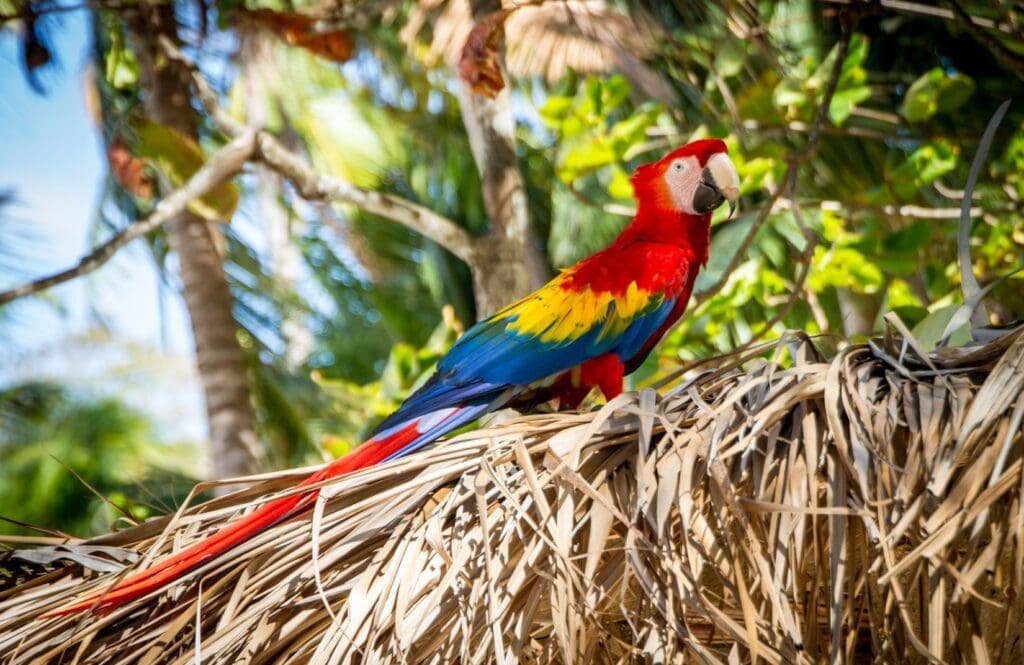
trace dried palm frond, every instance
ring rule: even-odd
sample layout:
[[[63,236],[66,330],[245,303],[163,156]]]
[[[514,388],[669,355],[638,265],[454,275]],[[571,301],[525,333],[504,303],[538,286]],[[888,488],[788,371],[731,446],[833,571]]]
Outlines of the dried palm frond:
[[[652,44],[657,42],[658,29],[652,21],[642,21],[642,12],[638,9],[628,16],[601,0],[565,0],[539,3],[523,2],[504,2],[505,9],[513,9],[504,20],[506,50],[505,60],[510,72],[517,76],[542,76],[552,83],[563,77],[570,68],[586,74],[618,72],[630,79],[639,93],[649,98],[671,99],[670,89],[644,61],[652,54]],[[405,43],[412,44],[434,14],[430,49],[434,57],[455,68],[474,23],[469,0],[421,0],[414,4],[401,35]]]
[[[474,663],[681,662],[690,657],[706,662],[1021,662],[1024,511],[1021,507],[1024,457],[1024,327],[1002,332],[983,344],[926,354],[894,319],[897,330],[869,344],[849,345],[829,360],[804,335],[789,335],[764,359],[764,349],[725,359],[660,395],[650,390],[623,395],[593,413],[526,416],[478,430],[419,454],[329,482],[312,514],[281,523],[166,590],[104,615],[36,620],[37,615],[110,583],[114,575],[83,574],[81,566],[60,567],[0,593],[0,660],[5,662],[152,663]],[[255,487],[89,543],[145,550],[145,561],[181,548],[295,481],[295,472],[276,475]]]

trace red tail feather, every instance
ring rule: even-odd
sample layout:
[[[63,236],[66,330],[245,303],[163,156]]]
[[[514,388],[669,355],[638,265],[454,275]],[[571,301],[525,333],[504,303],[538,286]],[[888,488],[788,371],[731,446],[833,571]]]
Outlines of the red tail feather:
[[[47,618],[75,613],[95,607],[96,611],[107,611],[170,584],[198,566],[226,552],[282,519],[310,505],[317,497],[319,490],[310,491],[274,500],[201,541],[145,569],[129,575],[114,587],[91,595],[80,601],[45,614],[39,618]],[[414,441],[420,434],[417,428],[418,419],[383,438],[369,441],[344,457],[329,464],[304,480],[299,486],[311,485],[347,473],[375,465]]]

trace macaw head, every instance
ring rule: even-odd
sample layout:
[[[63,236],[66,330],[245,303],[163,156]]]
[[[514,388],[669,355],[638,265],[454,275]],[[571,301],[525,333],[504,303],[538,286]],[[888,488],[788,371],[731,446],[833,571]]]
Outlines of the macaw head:
[[[638,167],[632,178],[635,195],[641,207],[648,206],[660,212],[672,212],[693,215],[708,215],[727,200],[730,207],[730,216],[734,212],[739,194],[740,183],[736,168],[728,156],[726,144],[718,139],[705,139],[692,142],[674,150],[658,161]]]

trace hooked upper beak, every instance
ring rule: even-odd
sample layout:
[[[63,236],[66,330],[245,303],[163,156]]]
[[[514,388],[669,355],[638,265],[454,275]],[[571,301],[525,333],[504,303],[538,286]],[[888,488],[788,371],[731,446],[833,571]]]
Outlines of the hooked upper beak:
[[[733,215],[736,209],[740,191],[740,180],[734,164],[725,153],[719,153],[712,156],[708,161],[702,173],[702,180],[696,191],[694,199],[694,209],[700,213],[710,213],[725,201],[729,203],[729,218]]]

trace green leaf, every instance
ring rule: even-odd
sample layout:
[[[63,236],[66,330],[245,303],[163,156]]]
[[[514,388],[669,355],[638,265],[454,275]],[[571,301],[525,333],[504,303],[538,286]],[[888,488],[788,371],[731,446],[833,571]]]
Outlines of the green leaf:
[[[603,85],[601,80],[597,77],[590,77],[585,81],[586,98],[589,103],[588,112],[596,117],[600,117],[604,115],[603,103]]]
[[[745,195],[754,192],[763,190],[769,177],[774,176],[780,164],[777,160],[765,157],[757,157],[752,159],[742,160],[737,160],[737,167],[741,180],[741,194]]]
[[[848,288],[857,293],[876,293],[883,282],[883,275],[877,266],[867,259],[864,254],[851,247],[835,247],[828,249],[820,246],[815,249],[811,272],[808,281],[808,287],[817,292],[829,287]]]
[[[952,304],[937,309],[926,316],[910,331],[926,350],[934,349],[943,335],[949,322],[962,306],[958,304]],[[970,323],[968,322],[951,336],[950,344],[956,346],[966,343],[970,338]]]
[[[380,177],[379,165],[386,160],[385,148],[381,141],[381,133],[368,123],[350,98],[340,95],[324,95],[307,99],[303,114],[294,120],[307,134],[313,159],[320,167],[363,187],[376,187]]]
[[[908,226],[889,235],[882,242],[883,251],[892,252],[913,253],[925,246],[930,239],[933,224],[923,220],[916,220]]]
[[[768,220],[772,229],[786,240],[786,242],[799,252],[803,252],[807,244],[807,240],[796,221],[795,217],[791,211],[784,211],[779,213],[771,215]]]
[[[131,52],[123,49],[111,49],[106,56],[106,80],[116,89],[130,89],[137,83],[139,76],[139,68],[136,60]]]
[[[618,108],[628,99],[631,91],[631,87],[629,82],[623,75],[614,75],[605,81],[603,87],[603,113],[605,115]]]
[[[905,323],[912,328],[916,326],[928,315],[928,311],[923,307],[912,305],[903,305],[890,308]]]
[[[137,149],[139,156],[149,159],[174,187],[181,187],[205,162],[205,156],[196,141],[162,124],[143,118],[131,123],[138,139]],[[190,211],[210,221],[230,221],[237,207],[239,199],[239,189],[231,180],[221,184],[204,196],[191,201],[188,206]]]
[[[736,40],[728,40],[722,44],[715,55],[713,67],[716,72],[723,78],[729,78],[739,74],[742,70],[746,55],[743,48],[743,42]]]
[[[704,270],[699,273],[694,288],[695,292],[700,292],[709,288],[721,279],[753,223],[753,218],[749,216],[742,216],[722,225],[712,236],[708,262]]]
[[[837,90],[832,99],[829,109],[829,118],[836,126],[841,126],[849,116],[856,105],[868,99],[871,95],[871,91],[869,87],[865,85],[842,90]]]
[[[568,116],[561,125],[561,133],[563,139],[570,139],[575,138],[583,134],[589,128],[589,124],[585,118],[581,118],[578,114],[574,113]]]
[[[850,44],[840,72],[840,76],[837,89],[845,88],[844,83],[856,83],[863,82],[866,78],[866,74],[861,66],[865,59],[868,51],[868,41],[862,34],[856,33],[851,38]],[[831,76],[835,61],[838,56],[840,44],[837,42],[807,80],[805,86],[809,89],[818,91],[819,95],[823,94],[826,86]]]
[[[876,266],[888,274],[899,277],[907,277],[914,274],[919,268],[919,261],[917,256],[898,253],[888,255],[880,255],[872,256],[871,259]]]
[[[560,170],[563,175],[563,180],[570,182],[584,172],[608,165],[615,161],[615,154],[608,142],[598,137],[591,141],[579,143],[567,152],[562,162]]]
[[[868,41],[862,34],[854,34],[852,38],[836,84],[836,89],[829,107],[829,117],[833,124],[842,125],[857,105],[871,97],[871,90],[867,84],[867,74],[862,65],[866,58],[868,50]],[[780,82],[773,92],[773,101],[777,107],[802,106],[812,98],[817,102],[823,98],[839,52],[839,44],[836,44],[821,63],[816,66],[812,60],[806,59],[794,73],[793,78]],[[801,84],[799,73],[801,69],[806,71],[813,67],[814,71]]]
[[[951,144],[943,140],[938,140],[922,146],[909,155],[903,163],[888,173],[887,179],[896,195],[903,199],[911,199],[915,197],[922,186],[930,183],[954,169],[957,163],[957,156]]]
[[[846,59],[843,66],[843,72],[857,68],[861,68],[867,57],[869,49],[869,41],[866,36],[860,33],[856,33],[852,36]]]
[[[551,96],[547,100],[539,112],[543,120],[548,127],[552,129],[556,129],[560,127],[571,110],[574,103],[574,97],[558,96]]]
[[[798,106],[803,105],[807,99],[807,95],[792,82],[787,80],[783,80],[777,85],[773,93],[773,102],[777,107]]]
[[[786,244],[778,235],[762,232],[756,236],[756,247],[757,251],[767,258],[770,264],[778,268],[784,267],[791,262],[790,257],[790,253]]]
[[[139,66],[132,51],[126,48],[123,32],[119,29],[111,29],[110,34],[111,42],[110,49],[106,52],[104,66],[106,79],[113,88],[121,90],[132,88],[137,84],[139,76]]]
[[[927,184],[953,170],[956,166],[957,158],[952,146],[944,141],[937,141],[916,151],[912,157],[919,165],[919,177],[923,184]]]
[[[941,68],[937,67],[924,74],[912,83],[905,94],[902,106],[902,113],[910,122],[918,122],[926,120],[939,112],[946,112],[954,110],[966,102],[973,93],[975,87],[972,78],[957,72],[950,74]]]
[[[940,90],[938,100],[938,112],[948,112],[960,107],[967,101],[974,92],[975,86],[973,79],[966,75],[957,72],[946,77]]]
[[[663,110],[660,104],[646,104],[628,117],[614,124],[609,131],[609,136],[615,144],[616,150],[620,157],[624,157],[627,150],[635,144],[643,142],[646,138],[647,130],[657,123],[658,118]]]
[[[619,199],[633,199],[633,187],[629,176],[621,167],[616,164],[612,168],[613,173],[612,178],[608,185],[607,189],[610,195]]]

